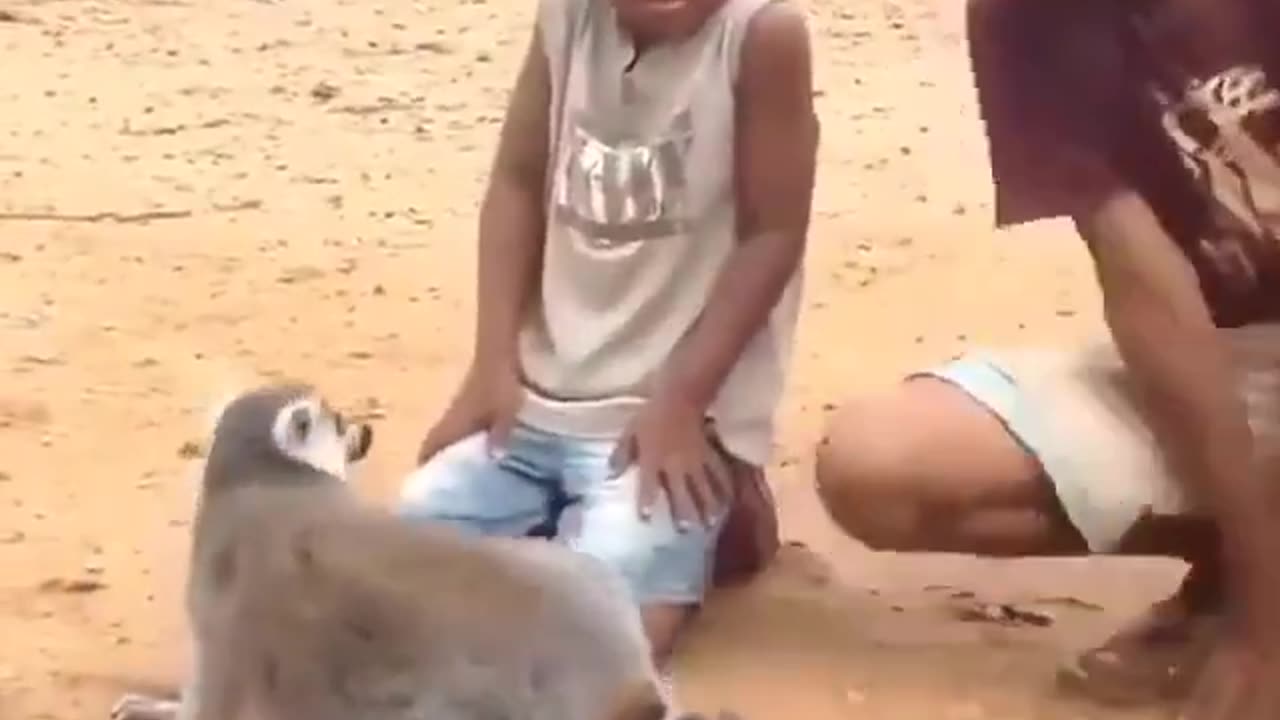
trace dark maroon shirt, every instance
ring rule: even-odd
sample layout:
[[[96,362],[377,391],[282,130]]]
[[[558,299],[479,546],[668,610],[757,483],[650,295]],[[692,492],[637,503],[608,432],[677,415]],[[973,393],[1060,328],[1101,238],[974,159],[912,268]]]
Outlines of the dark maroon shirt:
[[[1217,323],[1226,327],[1280,320],[1280,81],[1280,0],[969,0],[969,38],[979,100],[988,135],[1000,226],[1074,214],[1085,200],[1124,187],[1140,192],[1193,264]]]

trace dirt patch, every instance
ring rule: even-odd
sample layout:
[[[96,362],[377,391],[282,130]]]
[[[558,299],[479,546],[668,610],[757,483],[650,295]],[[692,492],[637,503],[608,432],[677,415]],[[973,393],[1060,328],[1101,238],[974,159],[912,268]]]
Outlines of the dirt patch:
[[[0,718],[100,720],[121,689],[174,683],[185,661],[180,593],[192,496],[189,476],[211,406],[252,378],[299,377],[316,382],[355,411],[376,413],[380,437],[365,486],[372,497],[387,498],[410,465],[419,436],[459,378],[471,327],[474,220],[507,89],[529,34],[531,2],[426,0],[411,4],[160,2],[14,2],[0,16],[0,54],[15,68],[0,86],[0,234],[0,372],[0,610]],[[737,707],[751,718],[971,718],[1055,720],[1103,715],[1053,701],[1050,680],[1058,656],[1101,635],[1170,585],[1175,568],[1151,563],[1004,563],[872,555],[828,527],[808,488],[808,456],[825,412],[843,396],[981,342],[1073,341],[1097,327],[1097,304],[1083,248],[1058,227],[1040,227],[998,237],[992,230],[987,170],[961,33],[962,3],[933,0],[811,1],[823,142],[805,308],[774,478],[792,546],[765,579],[714,599],[680,657],[680,690],[689,705]],[[1055,605],[1051,627],[958,621],[938,584],[1014,607],[1054,594],[1088,606]]]

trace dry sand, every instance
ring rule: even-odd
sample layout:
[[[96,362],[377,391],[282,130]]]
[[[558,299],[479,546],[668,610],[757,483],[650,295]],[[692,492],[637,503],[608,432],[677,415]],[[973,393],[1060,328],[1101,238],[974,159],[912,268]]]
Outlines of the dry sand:
[[[200,438],[206,409],[223,392],[253,378],[283,373],[312,379],[349,405],[384,413],[367,490],[387,499],[462,368],[471,328],[475,214],[508,85],[528,35],[532,2],[429,0],[401,3],[170,0],[10,0],[0,6],[0,360],[7,381],[0,385],[0,715],[7,720],[104,718],[113,696],[127,687],[174,682],[184,659],[179,597],[192,492],[187,443]],[[1002,562],[873,554],[836,534],[817,508],[808,483],[810,449],[829,403],[980,342],[1070,342],[1097,328],[1098,306],[1083,248],[1058,226],[996,234],[991,227],[990,186],[967,64],[959,0],[810,0],[824,131],[807,296],[775,480],[792,546],[765,579],[715,600],[680,658],[682,691],[689,705],[737,707],[751,718],[975,720],[1110,718],[1116,715],[1054,700],[1050,673],[1061,654],[1097,639],[1173,583],[1178,568],[1153,561]],[[1009,628],[958,622],[945,611],[950,593],[967,591],[994,602],[1071,596],[1087,603],[1051,603],[1053,628]]]

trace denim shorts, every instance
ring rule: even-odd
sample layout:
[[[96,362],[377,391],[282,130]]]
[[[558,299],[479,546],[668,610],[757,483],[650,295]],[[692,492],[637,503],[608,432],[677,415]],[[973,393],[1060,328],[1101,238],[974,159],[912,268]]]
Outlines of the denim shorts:
[[[1143,516],[1203,516],[1203,510],[1183,489],[1136,400],[1140,396],[1115,345],[1106,337],[1071,348],[1029,348],[971,352],[947,364],[918,373],[949,382],[992,413],[1043,469],[1067,515],[1095,553],[1117,552],[1131,529]],[[1236,388],[1254,434],[1254,445],[1264,463],[1280,455],[1280,325],[1257,325],[1217,331],[1234,363]]]
[[[615,475],[608,464],[616,441],[560,435],[519,424],[514,430],[503,453],[491,456],[485,435],[472,436],[445,449],[409,476],[402,488],[398,513],[407,519],[440,522],[470,533],[515,537],[542,534],[599,560],[622,575],[638,605],[689,605],[701,603],[709,584],[716,541],[724,522],[723,512],[708,528],[700,523],[677,529],[663,493],[646,519],[637,511],[638,472],[633,468]]]

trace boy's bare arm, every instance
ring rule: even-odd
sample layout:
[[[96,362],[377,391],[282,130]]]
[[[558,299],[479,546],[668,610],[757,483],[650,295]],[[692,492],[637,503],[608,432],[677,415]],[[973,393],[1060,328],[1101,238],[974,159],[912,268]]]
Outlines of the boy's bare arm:
[[[1160,224],[1150,207],[1136,193],[1120,190],[1077,217],[1077,224],[1093,255],[1103,295],[1106,317],[1121,355],[1140,386],[1142,400],[1153,428],[1191,494],[1211,512],[1222,532],[1231,581],[1250,622],[1275,623],[1257,612],[1272,616],[1280,587],[1274,582],[1276,521],[1265,488],[1276,479],[1259,477],[1253,462],[1252,435],[1243,403],[1236,393],[1228,351],[1218,334],[1191,265]]]
[[[549,147],[549,117],[552,91],[547,61],[538,32],[535,31],[509,102],[479,220],[477,323],[473,367],[511,367],[517,362],[515,342],[530,295],[534,291],[545,235],[544,187]]]
[[[738,116],[736,122],[736,184],[739,244],[719,275],[699,320],[668,361],[665,388],[705,410],[750,340],[764,324],[803,258],[809,219],[819,127],[813,108],[810,44],[803,16],[785,3],[765,8],[753,19],[743,43],[737,91]]]

